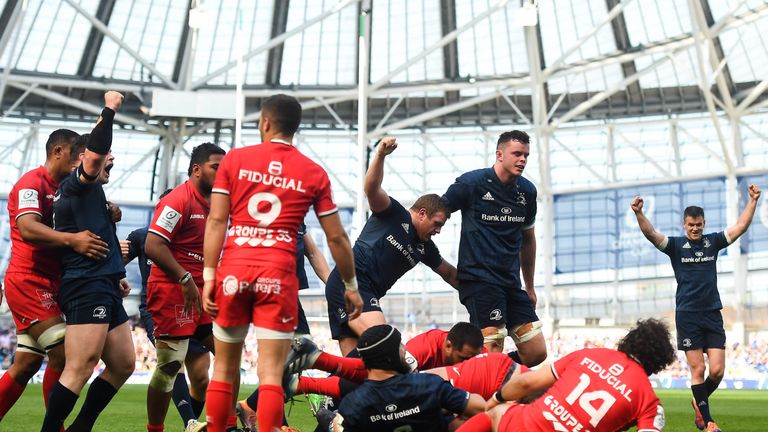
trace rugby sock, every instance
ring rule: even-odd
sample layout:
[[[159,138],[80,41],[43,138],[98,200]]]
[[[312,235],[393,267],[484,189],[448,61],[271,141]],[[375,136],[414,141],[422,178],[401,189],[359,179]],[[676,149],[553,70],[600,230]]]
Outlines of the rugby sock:
[[[233,415],[230,415],[227,421],[227,426],[228,430],[237,429],[237,417]]]
[[[172,399],[185,427],[189,420],[198,418],[199,417],[194,415],[194,411],[191,400],[185,374],[180,373],[176,375],[172,390]]]
[[[472,417],[467,421],[463,425],[457,429],[457,432],[492,432],[492,423],[491,419],[488,415],[484,413],[480,413]]]
[[[20,397],[24,390],[26,385],[22,385],[15,381],[7,371],[0,379],[0,403],[0,418],[4,417],[10,409]]]
[[[105,408],[117,393],[117,389],[107,381],[97,376],[90,385],[84,402],[77,417],[72,424],[67,430],[68,432],[91,431],[98,417]]]
[[[714,421],[711,416],[708,401],[708,396],[706,384],[702,383],[702,384],[691,385],[691,390],[693,394],[694,398],[699,409],[705,422],[706,423]]]
[[[58,381],[61,375],[62,371],[56,370],[50,367],[46,367],[43,378],[42,387],[43,394],[45,405],[47,408],[48,400],[49,396],[53,388]]]
[[[49,398],[49,403],[43,423],[41,432],[59,432],[62,426],[63,422],[72,411],[79,396],[57,381],[51,392]]]
[[[259,389],[257,387],[253,392],[246,400],[247,405],[254,411],[256,411],[258,406]]]
[[[210,432],[225,432],[232,408],[232,385],[223,381],[210,380],[207,390],[207,407],[206,412],[207,430]]]
[[[338,357],[324,352],[321,352],[314,364],[312,368],[321,370],[344,377],[354,382],[361,383],[367,378],[367,371],[361,358]]]
[[[720,383],[716,383],[709,377],[708,376],[705,380],[704,384],[706,387],[708,396],[712,394],[718,388],[719,384]]]
[[[298,382],[297,393],[302,394],[308,394],[313,393],[320,394],[337,398],[341,398],[340,377],[336,376],[331,376],[324,378],[316,378],[305,376],[300,376]]]
[[[508,353],[508,356],[516,363],[520,365],[524,364],[523,363],[521,359],[518,351],[512,351]]]
[[[155,425],[147,424],[147,431],[150,432],[164,432],[164,425]]]
[[[271,431],[275,428],[280,429],[282,423],[284,412],[284,395],[282,386],[265,384],[260,386],[259,391],[258,407],[257,411],[258,427],[258,431]]]
[[[199,418],[205,406],[205,400],[200,401],[192,397],[190,397],[191,404],[191,408],[195,419]]]

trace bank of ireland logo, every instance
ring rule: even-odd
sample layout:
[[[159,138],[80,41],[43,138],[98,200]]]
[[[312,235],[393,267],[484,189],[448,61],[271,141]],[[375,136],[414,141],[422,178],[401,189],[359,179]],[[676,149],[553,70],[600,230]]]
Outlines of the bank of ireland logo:
[[[510,214],[512,212],[511,208],[507,207],[503,207],[501,210],[502,213],[505,214]]]
[[[98,319],[102,319],[106,318],[106,308],[103,306],[96,306],[98,307],[94,308],[92,316]]]
[[[498,321],[501,320],[501,313],[500,309],[495,309],[490,312],[490,320],[494,321]]]
[[[392,413],[396,411],[397,411],[397,405],[393,404],[390,404],[386,406],[385,409],[388,413]]]
[[[238,281],[236,277],[229,275],[224,279],[222,284],[223,288],[223,294],[226,296],[231,296],[237,293],[238,289]]]
[[[684,338],[682,342],[683,347],[687,347],[687,348],[692,346],[692,344],[691,339],[687,338]]]
[[[704,254],[704,252],[702,251],[696,251],[695,254],[696,257],[702,257]]]

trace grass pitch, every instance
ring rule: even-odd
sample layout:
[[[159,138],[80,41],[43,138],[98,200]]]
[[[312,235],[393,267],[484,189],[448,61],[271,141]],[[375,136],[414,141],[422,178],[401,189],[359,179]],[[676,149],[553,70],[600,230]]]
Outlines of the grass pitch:
[[[711,400],[712,409],[719,426],[726,432],[763,432],[768,430],[768,391],[725,390],[716,392]],[[138,432],[146,430],[146,385],[125,385],[100,417],[93,431],[118,432]],[[44,413],[40,385],[29,385],[21,399],[0,423],[0,431],[16,432],[39,431]],[[691,393],[687,390],[662,390],[657,392],[665,405],[667,425],[664,430],[673,432],[698,431],[694,428],[692,409],[690,405]],[[289,409],[289,423],[303,432],[312,432],[316,425],[305,398],[300,395]],[[166,422],[166,431],[183,431],[181,421],[175,409],[171,405]],[[244,386],[241,390],[241,399],[252,392],[253,386]],[[70,422],[79,410],[79,403],[71,416]]]

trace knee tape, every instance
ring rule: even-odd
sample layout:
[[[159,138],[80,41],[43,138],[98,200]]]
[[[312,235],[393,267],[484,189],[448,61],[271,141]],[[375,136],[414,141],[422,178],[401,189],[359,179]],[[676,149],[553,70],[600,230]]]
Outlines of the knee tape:
[[[226,343],[240,343],[244,341],[248,333],[249,325],[233,327],[222,327],[214,322],[212,326],[212,332],[215,338]]]
[[[499,346],[503,347],[505,338],[508,336],[508,332],[506,328],[486,327],[482,331],[484,338],[484,343],[494,343]]]
[[[44,357],[45,355],[45,350],[33,337],[26,333],[17,335],[17,352],[24,352],[37,355]]]
[[[157,349],[157,364],[149,383],[152,388],[167,393],[172,391],[176,376],[183,365],[188,348],[189,340],[185,339],[182,340],[162,340],[168,347]]]
[[[539,334],[542,333],[542,325],[541,321],[534,321],[536,322],[522,324],[513,328],[512,337],[515,344],[524,343],[532,339]]]
[[[62,322],[55,325],[47,329],[38,337],[37,341],[40,346],[47,352],[59,345],[64,341],[65,334],[66,324]]]

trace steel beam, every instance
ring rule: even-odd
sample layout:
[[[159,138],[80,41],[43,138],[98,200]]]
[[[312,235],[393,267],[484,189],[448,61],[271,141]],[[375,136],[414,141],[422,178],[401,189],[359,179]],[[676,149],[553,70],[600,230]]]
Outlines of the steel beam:
[[[628,33],[626,21],[625,17],[622,12],[611,21],[611,27],[617,49],[627,52],[632,48],[631,42]],[[629,96],[635,103],[639,103],[642,91],[638,82],[635,82],[627,87],[627,91]],[[634,61],[620,63],[624,77],[631,76],[637,72],[637,68]],[[607,7],[611,10],[620,4],[620,0],[606,0]]]
[[[93,26],[89,34],[76,75],[83,77],[88,77],[92,76],[93,72],[103,40],[104,34]],[[117,0],[100,0],[96,13],[95,18],[108,26],[116,1]]]
[[[0,33],[0,58],[3,54],[8,42],[14,33],[16,26],[20,20],[19,18],[21,13],[24,0],[8,0],[0,14],[0,29],[4,29]]]
[[[13,36],[13,42],[8,57],[8,63],[5,65],[2,76],[0,78],[0,106],[2,106],[5,90],[9,80],[10,72],[13,67],[13,61],[20,36],[16,31],[20,26],[27,9],[27,1],[23,0],[14,4],[13,11],[7,19],[7,27],[3,32],[0,42],[0,56],[1,58],[5,47]],[[4,20],[8,11],[6,8],[3,13]]]
[[[271,86],[275,86],[279,85],[283,58],[284,43],[280,43],[269,50],[266,73],[265,84]],[[272,24],[270,37],[273,39],[286,32],[287,28],[288,14],[290,0],[274,0]]]
[[[443,47],[443,74],[446,79],[456,81],[459,77],[458,45],[455,39]],[[457,29],[456,16],[456,4],[455,0],[440,0],[440,9],[441,27],[442,35],[444,36],[449,34]],[[461,95],[457,92],[446,92],[446,99],[450,102],[457,101]]]

